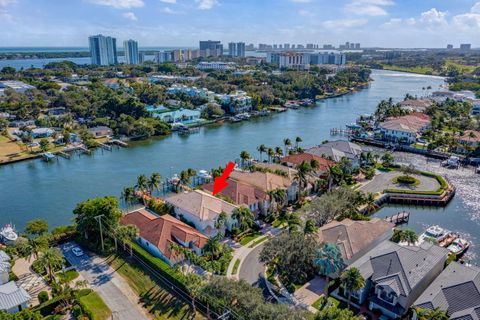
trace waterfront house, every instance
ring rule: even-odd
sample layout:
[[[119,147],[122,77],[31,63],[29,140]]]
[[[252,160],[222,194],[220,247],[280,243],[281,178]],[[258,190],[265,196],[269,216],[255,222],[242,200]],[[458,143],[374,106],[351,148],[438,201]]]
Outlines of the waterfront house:
[[[457,148],[458,153],[459,152],[464,153],[468,153],[469,149],[473,151],[479,147],[480,145],[480,131],[470,130],[466,130],[462,135],[456,138],[456,141],[460,144],[462,145]]]
[[[442,271],[448,255],[448,250],[428,242],[424,242],[418,246],[404,246],[388,241],[383,241],[354,262],[348,268],[356,267],[366,281],[363,289],[352,293],[352,303],[357,307],[367,302],[369,310],[379,312],[384,316],[391,319],[401,318],[415,301]],[[347,296],[341,287],[334,291],[333,295],[342,300]]]
[[[405,100],[400,102],[399,104],[401,108],[410,112],[425,112],[429,107],[433,105],[433,104],[432,100],[428,99],[407,99]]]
[[[348,141],[340,140],[335,141],[327,142],[326,143],[307,149],[304,153],[312,154],[320,157],[327,158],[331,160],[336,162],[340,162],[344,158],[348,159],[354,167],[360,167],[361,153],[369,150],[363,148],[359,145]]]
[[[298,195],[299,189],[297,181],[291,176],[287,174],[287,176],[283,176],[270,172],[262,172],[258,171],[250,172],[233,171],[229,177],[233,179],[245,183],[250,184],[258,188],[267,194],[270,191],[277,189],[282,189],[286,190],[287,196],[287,201],[291,202],[296,200]],[[290,168],[286,168],[287,170]]]
[[[246,183],[242,181],[238,181],[232,178],[227,179],[228,186],[223,189],[219,194],[223,198],[231,201],[238,205],[242,205],[247,206],[256,216],[260,213],[265,214],[268,208],[269,204],[269,198],[267,193],[259,188],[253,185]],[[203,189],[212,192],[213,190],[214,183],[212,182],[203,186]]]
[[[53,129],[47,128],[34,128],[36,129],[32,129],[31,134],[34,139],[39,138],[45,138],[50,137],[53,135],[54,131]]]
[[[93,127],[88,129],[88,131],[94,135],[94,138],[99,138],[108,137],[113,135],[113,131],[109,127],[103,126],[96,126],[98,127]]]
[[[227,215],[226,227],[229,231],[234,226],[235,222],[231,216],[234,209],[238,207],[238,206],[216,197],[211,194],[201,190],[192,190],[194,191],[180,193],[169,197],[165,199],[166,204],[172,206],[176,217],[183,221],[187,221],[193,224],[197,230],[208,236],[214,236],[219,232],[224,230],[218,230],[215,226],[219,217],[222,212]]]
[[[139,236],[136,241],[145,249],[155,256],[162,259],[166,262],[172,265],[182,260],[181,254],[174,252],[170,249],[170,244],[177,244],[189,249],[200,255],[202,254],[202,248],[208,240],[206,236],[199,232],[194,228],[168,214],[159,216],[146,209],[140,209],[129,213],[122,217],[120,221],[122,225],[135,225],[139,231]]]
[[[9,261],[10,259],[8,255],[4,251],[0,251],[0,310],[6,311],[8,313],[15,313],[20,311],[28,307],[28,304],[31,299],[30,295],[22,288],[17,285],[14,281],[9,281],[9,275],[11,268]]]
[[[387,141],[410,144],[415,143],[422,132],[430,126],[430,117],[425,114],[417,112],[413,112],[405,116],[388,118],[383,122],[379,124],[378,128],[383,139]]]
[[[252,109],[252,101],[251,97],[247,95],[246,91],[236,91],[236,92],[229,94],[222,95],[218,95],[221,104],[228,113],[233,114],[238,114],[247,112]]]
[[[200,121],[201,112],[198,110],[185,109],[181,108],[180,109],[172,111],[157,113],[154,114],[154,117],[158,118],[166,122],[171,123],[179,123],[188,124],[195,123]]]
[[[311,153],[307,153],[303,152],[305,153],[300,153],[289,155],[280,159],[280,162],[283,163],[289,167],[294,168],[298,167],[300,165],[304,162],[311,163],[312,160],[317,160],[319,167],[316,172],[316,175],[319,175],[324,172],[328,170],[328,168],[336,164],[336,162],[317,155]]]
[[[451,262],[446,268],[429,286],[414,303],[414,307],[418,307],[424,309],[433,309],[438,308],[443,311],[447,312],[449,319],[454,319],[458,320],[462,319],[479,319],[480,315],[480,267],[464,265],[456,262]],[[417,315],[414,310],[413,320],[417,320]]]
[[[184,93],[190,97],[199,97],[208,99],[210,101],[214,101],[215,95],[215,93],[205,88],[202,88],[192,87],[184,85],[175,84],[173,85],[167,89],[167,93],[174,94]]]
[[[393,233],[394,224],[378,218],[374,218],[368,221],[356,221],[349,219],[345,219],[341,221],[333,221],[321,227],[317,232],[318,241],[321,242],[335,243],[340,249],[345,262],[348,266],[383,241],[390,239]]]
[[[15,120],[9,122],[9,127],[19,128],[22,127],[28,127],[36,125],[34,120]]]
[[[25,94],[26,93],[30,90],[35,89],[35,87],[31,85],[25,83],[21,81],[11,80],[3,80],[5,81],[0,81],[0,96],[6,95],[5,94],[5,90],[10,89],[16,91],[16,92]]]

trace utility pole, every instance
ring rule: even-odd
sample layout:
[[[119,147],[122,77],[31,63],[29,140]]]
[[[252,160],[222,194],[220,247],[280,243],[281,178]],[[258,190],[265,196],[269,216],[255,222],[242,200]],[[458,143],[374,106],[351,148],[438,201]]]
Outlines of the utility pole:
[[[103,214],[101,215],[95,216],[94,218],[99,222],[100,230],[101,243],[102,249],[102,253],[104,250],[104,246],[103,233],[102,226],[101,217],[105,216]]]

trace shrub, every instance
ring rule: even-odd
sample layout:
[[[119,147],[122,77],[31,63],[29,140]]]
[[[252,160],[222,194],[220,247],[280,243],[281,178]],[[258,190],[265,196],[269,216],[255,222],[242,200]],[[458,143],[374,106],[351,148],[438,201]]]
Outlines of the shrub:
[[[74,317],[78,319],[82,314],[83,316],[83,311],[80,305],[74,305],[72,311],[72,315],[73,313]]]
[[[41,291],[38,295],[38,299],[40,304],[41,304],[48,301],[49,300],[49,296],[47,291]]]
[[[413,185],[418,184],[416,183],[420,181],[419,180],[411,176],[403,175],[405,176],[399,176],[395,178],[396,183],[402,184]]]

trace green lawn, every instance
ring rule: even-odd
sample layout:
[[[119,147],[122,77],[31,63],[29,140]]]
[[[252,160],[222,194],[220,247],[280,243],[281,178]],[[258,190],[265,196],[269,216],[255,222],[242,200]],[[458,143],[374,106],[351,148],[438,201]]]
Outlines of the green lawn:
[[[171,294],[146,271],[141,267],[119,255],[112,255],[106,260],[128,283],[132,290],[137,293],[144,307],[153,315],[155,319],[166,319],[171,320],[190,319],[192,316],[191,309],[187,303]],[[194,319],[204,319],[199,313]]]
[[[74,269],[63,272],[58,272],[58,275],[60,279],[64,282],[70,282],[76,279],[79,275],[79,273]]]
[[[91,315],[93,320],[103,320],[110,319],[111,311],[95,291],[91,291],[88,295],[83,296],[79,298],[81,304],[86,313]]]
[[[240,259],[236,259],[236,260],[233,267],[232,274],[235,274],[233,275],[237,274],[238,269],[240,264]]]
[[[244,237],[240,240],[240,244],[243,245],[244,245],[257,238],[262,235],[262,233],[256,232],[254,233],[253,233]]]
[[[255,241],[249,245],[249,248],[252,248],[265,241],[269,238],[268,237],[264,237]]]

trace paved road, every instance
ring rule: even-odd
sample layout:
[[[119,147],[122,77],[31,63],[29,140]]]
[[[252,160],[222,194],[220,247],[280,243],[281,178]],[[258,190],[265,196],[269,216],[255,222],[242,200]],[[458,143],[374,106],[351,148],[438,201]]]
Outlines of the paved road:
[[[253,285],[259,286],[259,279],[263,274],[265,267],[259,260],[259,255],[265,244],[263,243],[253,249],[244,259],[240,266],[239,273],[239,278],[244,280]]]
[[[85,254],[81,257],[77,257],[70,251],[76,244],[71,242],[59,246],[66,258],[80,273],[89,283],[92,288],[100,295],[103,300],[112,311],[112,319],[127,320],[148,319],[144,311],[138,303],[138,298],[121,276],[116,273],[104,260],[97,256]]]
[[[437,190],[440,186],[437,180],[433,178],[420,175],[412,175],[419,180],[420,180],[420,184],[416,187],[412,187],[404,185],[395,184],[391,181],[394,177],[402,175],[400,172],[386,172],[375,176],[372,180],[359,189],[367,193],[372,192],[374,193],[382,191],[389,188],[394,189],[416,190],[421,191],[433,191]]]

